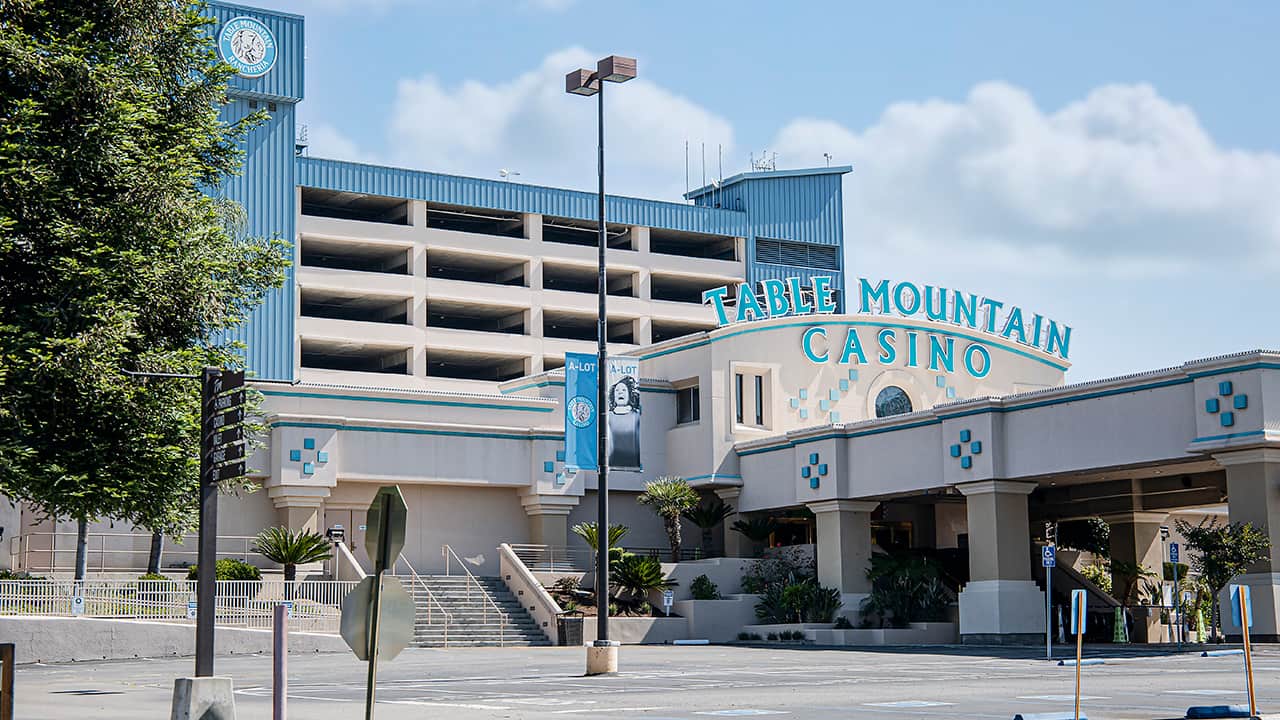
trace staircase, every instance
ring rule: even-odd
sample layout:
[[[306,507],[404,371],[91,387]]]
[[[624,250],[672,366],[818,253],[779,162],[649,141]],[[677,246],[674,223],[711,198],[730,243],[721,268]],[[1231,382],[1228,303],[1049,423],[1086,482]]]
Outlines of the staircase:
[[[549,639],[500,578],[456,575],[413,575],[400,578],[414,600],[416,609],[414,647],[496,646],[550,646]]]

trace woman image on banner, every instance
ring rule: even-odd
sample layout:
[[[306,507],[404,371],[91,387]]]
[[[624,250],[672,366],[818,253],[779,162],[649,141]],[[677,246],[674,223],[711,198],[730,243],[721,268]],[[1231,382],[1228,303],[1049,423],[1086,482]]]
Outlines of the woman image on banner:
[[[640,395],[636,379],[631,376],[623,376],[610,387],[608,395],[607,454],[609,467],[622,470],[640,470]]]

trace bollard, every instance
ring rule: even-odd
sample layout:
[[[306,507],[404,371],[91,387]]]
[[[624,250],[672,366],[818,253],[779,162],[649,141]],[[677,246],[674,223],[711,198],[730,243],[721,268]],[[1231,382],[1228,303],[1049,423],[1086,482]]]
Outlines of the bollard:
[[[273,720],[287,720],[287,706],[288,606],[282,603],[274,606],[273,621]]]
[[[15,649],[15,643],[2,643],[0,647],[0,692],[0,720],[14,720]]]

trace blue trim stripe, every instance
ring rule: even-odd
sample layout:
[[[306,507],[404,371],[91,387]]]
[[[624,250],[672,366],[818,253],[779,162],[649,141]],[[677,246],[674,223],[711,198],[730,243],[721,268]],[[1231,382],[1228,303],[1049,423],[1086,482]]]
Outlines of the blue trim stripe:
[[[516,435],[496,433],[428,430],[423,429],[350,426],[326,423],[288,422],[274,423],[271,427],[288,427],[326,429],[341,431],[425,435],[495,439],[522,440],[563,440],[563,435]]]
[[[1231,433],[1218,435],[1197,437],[1191,442],[1205,442],[1227,440],[1237,438],[1262,436],[1267,433],[1263,430],[1256,430],[1237,433]]]
[[[925,330],[940,335],[964,339],[987,344],[994,348],[1030,359],[1064,372],[1069,366],[1039,357],[1030,353],[1009,347],[999,342],[998,338],[970,334],[943,329],[928,325],[922,326],[876,321],[803,321],[799,322],[784,323],[767,327],[748,328],[728,333],[680,347],[640,356],[642,361],[703,346],[708,344],[751,333],[802,327],[823,326],[846,327],[886,327],[907,330]]]
[[[710,479],[710,480],[721,479],[734,479],[741,480],[743,476],[737,474],[711,473],[709,474],[698,475],[685,478],[687,482]]]
[[[262,394],[267,396],[290,397],[313,399],[322,399],[419,405],[462,407],[545,413],[553,412],[555,408],[529,407],[477,402],[432,400],[421,400],[406,398],[383,398],[321,393],[314,393],[286,391],[260,390]]]

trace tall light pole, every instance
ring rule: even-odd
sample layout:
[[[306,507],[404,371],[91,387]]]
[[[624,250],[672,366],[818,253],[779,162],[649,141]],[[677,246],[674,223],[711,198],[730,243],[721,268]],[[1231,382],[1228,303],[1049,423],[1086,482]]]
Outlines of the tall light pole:
[[[605,211],[604,98],[604,82],[621,83],[636,77],[636,62],[634,58],[612,55],[598,61],[595,73],[585,69],[578,69],[566,75],[566,93],[584,96],[598,96],[598,275],[597,432],[598,496],[596,594],[597,616],[597,639],[594,644],[598,647],[610,647],[608,627],[609,541],[607,427],[607,366],[606,261],[607,235]]]

